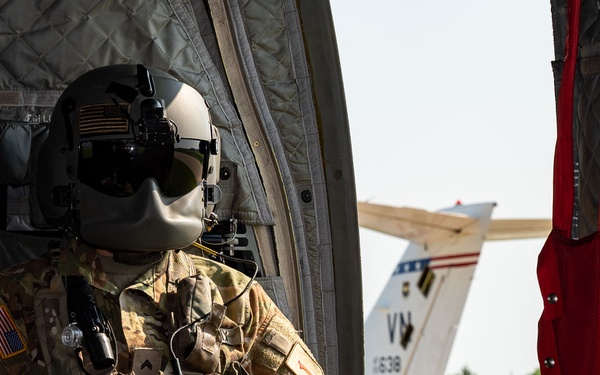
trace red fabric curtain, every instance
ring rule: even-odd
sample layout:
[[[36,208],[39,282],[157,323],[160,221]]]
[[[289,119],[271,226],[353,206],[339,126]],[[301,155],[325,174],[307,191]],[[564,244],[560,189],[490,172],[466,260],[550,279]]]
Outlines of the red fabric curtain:
[[[584,238],[575,240],[571,239],[574,201],[574,155],[573,131],[575,78],[578,58],[581,0],[567,0],[567,33],[565,43],[565,55],[557,102],[557,139],[554,170],[553,229],[538,258],[538,278],[544,303],[544,309],[538,326],[538,356],[542,375],[580,375],[600,373],[600,329],[598,323],[600,304],[599,264],[600,236],[597,232]]]

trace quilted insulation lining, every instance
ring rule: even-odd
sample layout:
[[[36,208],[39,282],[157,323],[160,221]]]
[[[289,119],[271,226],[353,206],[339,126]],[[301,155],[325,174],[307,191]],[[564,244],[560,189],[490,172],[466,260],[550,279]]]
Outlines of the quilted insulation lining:
[[[305,236],[296,238],[301,273],[303,302],[310,306],[314,306],[315,310],[305,309],[305,340],[313,351],[317,348],[318,357],[324,361],[328,373],[335,373],[337,365],[337,338],[335,326],[335,290],[332,270],[333,264],[324,172],[322,166],[319,137],[312,99],[310,78],[304,55],[304,50],[295,1],[242,0],[230,2],[234,23],[239,35],[247,35],[247,40],[239,40],[244,64],[250,78],[250,84],[273,150],[278,160],[286,160],[279,167],[288,198],[293,225],[301,225]],[[299,197],[304,190],[310,191],[313,198],[311,202],[300,201]]]
[[[573,118],[574,186],[572,229],[572,238],[576,239],[585,237],[597,231],[599,226],[600,180],[600,116],[600,23],[598,19],[599,11],[596,1],[582,1],[579,42],[580,50],[580,58],[576,72],[574,92],[574,114]],[[554,37],[554,44],[555,60],[552,64],[554,73],[555,95],[558,99],[562,74],[565,46],[565,40],[567,33],[567,0],[551,0]]]
[[[574,213],[573,218],[573,238],[582,238],[596,232],[599,226],[600,170],[600,30],[599,10],[595,1],[582,1],[579,43],[580,47],[579,68],[576,73],[574,106],[575,110],[574,117],[575,181]]]
[[[249,145],[245,141],[242,125],[237,114],[225,82],[211,57],[216,51],[209,52],[204,43],[191,8],[181,1],[147,0],[113,0],[55,1],[12,0],[0,3],[0,91],[60,91],[81,74],[96,67],[120,63],[140,63],[168,71],[177,78],[195,87],[204,97],[210,108],[213,121],[221,130],[224,165],[230,165],[234,176],[222,184],[224,195],[221,207],[233,207],[217,212],[223,217],[235,216],[244,223],[271,225],[273,220],[266,204],[266,199]],[[4,102],[0,108],[0,119],[9,120],[12,125],[27,126],[13,121],[35,122],[49,117],[49,109],[42,106],[19,106]],[[214,45],[214,35],[206,34],[206,38]],[[4,184],[8,178],[2,177]]]

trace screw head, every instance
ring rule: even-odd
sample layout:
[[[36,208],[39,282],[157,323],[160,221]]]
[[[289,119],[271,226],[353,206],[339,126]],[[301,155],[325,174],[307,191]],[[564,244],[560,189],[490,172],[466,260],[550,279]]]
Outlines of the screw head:
[[[546,368],[553,368],[555,365],[556,364],[554,359],[550,357],[544,360],[544,364]]]
[[[301,192],[301,199],[304,201],[302,202],[308,203],[312,201],[312,194],[310,190],[305,190]]]

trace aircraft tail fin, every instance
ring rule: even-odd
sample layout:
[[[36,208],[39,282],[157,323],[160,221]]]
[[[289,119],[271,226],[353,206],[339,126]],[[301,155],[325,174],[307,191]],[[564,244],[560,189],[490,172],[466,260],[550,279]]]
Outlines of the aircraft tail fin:
[[[527,219],[515,220],[490,220],[495,203],[468,205],[460,204],[445,210],[435,212],[403,207],[394,207],[358,202],[359,224],[364,227],[408,240],[410,244],[402,256],[392,275],[365,322],[365,334],[366,374],[396,373],[400,375],[443,375],[484,240],[495,240],[540,237],[546,236],[551,230],[550,220]]]

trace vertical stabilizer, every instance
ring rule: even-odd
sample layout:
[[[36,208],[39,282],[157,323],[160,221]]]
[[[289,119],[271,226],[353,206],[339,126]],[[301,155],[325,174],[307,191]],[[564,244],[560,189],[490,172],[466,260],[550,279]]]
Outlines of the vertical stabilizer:
[[[401,208],[398,215],[384,206],[359,203],[360,225],[378,230],[378,219],[382,226],[388,226],[384,232],[396,231],[411,242],[365,323],[366,374],[435,375],[444,372],[484,239],[489,227],[494,203],[487,203],[472,205],[460,205],[435,213],[419,210]]]

